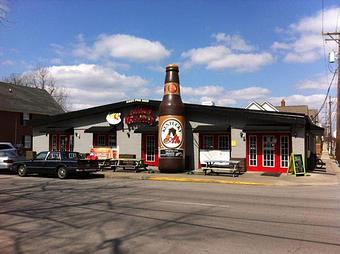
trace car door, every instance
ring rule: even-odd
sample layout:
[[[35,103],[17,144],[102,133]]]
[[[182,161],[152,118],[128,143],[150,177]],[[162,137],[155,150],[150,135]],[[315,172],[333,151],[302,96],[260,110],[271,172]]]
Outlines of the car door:
[[[52,174],[50,173],[55,173],[55,168],[56,170],[57,166],[60,162],[60,152],[50,152],[46,159],[44,166],[44,172],[47,173]]]
[[[44,168],[45,160],[49,152],[39,152],[35,157],[35,158],[26,164],[27,169],[31,172],[39,173],[43,173],[42,172]]]

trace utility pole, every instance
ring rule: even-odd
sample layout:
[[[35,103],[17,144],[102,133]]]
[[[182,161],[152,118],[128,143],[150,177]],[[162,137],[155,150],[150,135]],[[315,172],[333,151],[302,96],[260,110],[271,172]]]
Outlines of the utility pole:
[[[337,83],[337,97],[336,116],[336,141],[335,156],[337,161],[340,161],[340,74],[339,76],[340,68],[340,32],[331,32],[329,33],[323,33],[323,35],[326,35],[330,37],[330,39],[325,39],[328,40],[335,41],[338,45],[338,54],[337,61],[338,59],[337,74],[337,78],[338,76]],[[336,38],[334,37],[335,35],[336,37]]]
[[[332,105],[331,96],[329,96],[329,116],[328,114],[329,120],[329,125],[328,142],[329,150],[329,154],[332,155],[332,108],[331,103]]]

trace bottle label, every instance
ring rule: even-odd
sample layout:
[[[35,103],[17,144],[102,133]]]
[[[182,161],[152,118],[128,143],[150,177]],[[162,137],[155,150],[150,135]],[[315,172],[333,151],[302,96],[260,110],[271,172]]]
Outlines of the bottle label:
[[[161,142],[163,146],[163,147],[173,149],[179,148],[182,145],[183,141],[183,127],[182,122],[175,118],[168,118],[162,123],[161,128]]]
[[[174,94],[179,95],[180,95],[180,89],[179,84],[172,82],[168,83],[167,82],[164,86],[164,95]]]

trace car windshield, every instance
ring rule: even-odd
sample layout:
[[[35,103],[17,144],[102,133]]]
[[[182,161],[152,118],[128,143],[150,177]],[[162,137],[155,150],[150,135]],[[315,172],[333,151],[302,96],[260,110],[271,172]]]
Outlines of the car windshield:
[[[0,157],[16,157],[16,155],[14,151],[0,151]]]

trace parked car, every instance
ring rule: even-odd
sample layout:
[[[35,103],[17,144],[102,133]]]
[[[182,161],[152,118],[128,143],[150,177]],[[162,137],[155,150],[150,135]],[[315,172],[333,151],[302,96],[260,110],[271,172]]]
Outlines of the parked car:
[[[0,170],[11,170],[12,166],[12,165],[18,158],[16,151],[10,149],[6,149],[4,150],[0,150]]]
[[[17,153],[17,150],[11,143],[7,142],[0,142],[0,151],[12,151],[16,153]]]
[[[80,153],[72,152],[46,151],[37,154],[32,160],[18,161],[14,163],[12,167],[15,172],[21,177],[25,176],[30,173],[49,174],[55,174],[61,179],[67,178],[71,174],[88,173],[99,171],[98,161],[94,160],[81,159]]]

